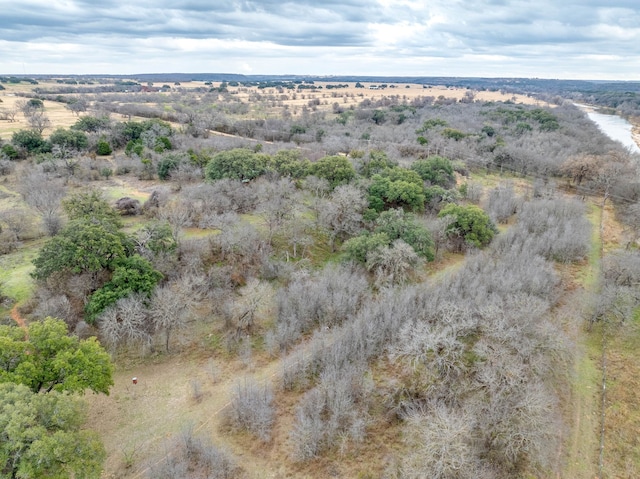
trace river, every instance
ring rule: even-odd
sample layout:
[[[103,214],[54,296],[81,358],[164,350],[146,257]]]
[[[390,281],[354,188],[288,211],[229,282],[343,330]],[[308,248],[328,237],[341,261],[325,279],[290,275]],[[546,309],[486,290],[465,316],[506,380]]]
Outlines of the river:
[[[640,148],[633,138],[632,131],[633,126],[625,119],[619,116],[610,114],[604,114],[594,111],[593,107],[575,103],[575,105],[587,113],[588,117],[598,126],[601,131],[611,138],[621,143],[635,153],[640,153]]]

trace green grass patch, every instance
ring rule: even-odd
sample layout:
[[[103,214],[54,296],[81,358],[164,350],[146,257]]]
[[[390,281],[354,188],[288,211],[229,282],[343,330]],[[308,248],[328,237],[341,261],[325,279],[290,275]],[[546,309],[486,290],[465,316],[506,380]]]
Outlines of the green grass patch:
[[[20,195],[16,192],[10,189],[3,185],[0,185],[0,198],[4,199],[15,198],[20,199]]]
[[[573,429],[568,439],[567,458],[562,476],[577,479],[590,479],[596,476],[599,439],[598,429],[599,425],[600,395],[600,387],[601,373],[599,363],[601,352],[600,331],[595,329],[589,334],[584,336],[584,348],[579,351],[574,364],[571,387],[571,397],[568,403],[569,413],[573,415],[572,421]]]
[[[211,229],[189,228],[182,228],[182,234],[184,238],[202,238],[210,236],[214,236],[220,234],[221,231],[217,229]]]
[[[589,204],[587,216],[592,225],[592,231],[591,244],[589,252],[587,264],[581,268],[576,276],[576,281],[587,289],[591,289],[597,284],[600,267],[600,258],[601,240],[599,226],[600,228],[601,210],[595,205]]]
[[[255,214],[241,214],[240,216],[242,220],[256,227],[260,228],[260,227],[264,226],[264,222],[263,218],[259,215]]]
[[[124,197],[128,197],[139,200],[143,204],[149,197],[151,193],[142,192],[131,188],[127,188],[118,184],[117,186],[108,186],[103,189],[106,198],[110,201],[115,201],[119,199]]]
[[[20,302],[29,298],[35,287],[34,281],[29,274],[34,268],[32,261],[38,254],[40,243],[36,244],[27,248],[22,248],[15,252],[6,255],[0,256],[0,287],[2,290],[2,294],[10,298],[16,302]]]

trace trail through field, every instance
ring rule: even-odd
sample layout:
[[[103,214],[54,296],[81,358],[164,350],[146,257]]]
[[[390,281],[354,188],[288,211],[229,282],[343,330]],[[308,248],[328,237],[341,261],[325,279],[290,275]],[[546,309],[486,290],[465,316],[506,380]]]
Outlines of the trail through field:
[[[18,308],[18,304],[14,305],[10,312],[10,316],[15,322],[18,326],[25,330],[27,330],[27,326],[24,318],[22,318],[20,314]]]
[[[191,426],[194,434],[211,438],[214,444],[228,448],[239,457],[247,454],[219,433],[225,410],[230,404],[234,387],[241,378],[248,374],[260,381],[271,381],[278,374],[281,362],[277,360],[261,364],[252,370],[245,368],[237,361],[220,371],[220,378],[213,382],[208,370],[207,358],[174,357],[166,357],[162,362],[133,367],[116,372],[110,396],[94,396],[90,398],[90,404],[88,428],[98,431],[103,439],[108,457],[103,478],[145,478],[152,467],[164,461],[171,450],[167,440],[178,435],[186,426]],[[269,473],[274,466],[261,458],[252,456],[251,461],[242,461],[249,478],[280,477]],[[196,386],[199,390],[199,400],[193,396]],[[133,384],[132,377],[137,377],[137,384]]]

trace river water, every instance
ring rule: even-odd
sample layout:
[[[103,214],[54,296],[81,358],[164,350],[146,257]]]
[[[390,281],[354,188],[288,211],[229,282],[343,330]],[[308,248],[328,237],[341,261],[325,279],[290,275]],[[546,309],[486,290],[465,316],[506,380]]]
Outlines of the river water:
[[[598,113],[587,105],[575,104],[578,107],[585,111],[590,119],[598,126],[601,131],[611,138],[621,143],[635,153],[640,153],[640,148],[633,139],[632,132],[632,125],[625,119],[619,116],[615,115]]]

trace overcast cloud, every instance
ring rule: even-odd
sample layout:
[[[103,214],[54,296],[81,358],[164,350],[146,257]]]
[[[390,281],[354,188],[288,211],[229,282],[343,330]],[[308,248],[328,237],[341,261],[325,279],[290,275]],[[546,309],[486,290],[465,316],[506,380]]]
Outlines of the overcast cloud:
[[[640,80],[640,0],[392,0],[172,0],[0,0],[0,74],[122,74],[172,72],[215,72],[257,74],[451,76],[524,77]]]

